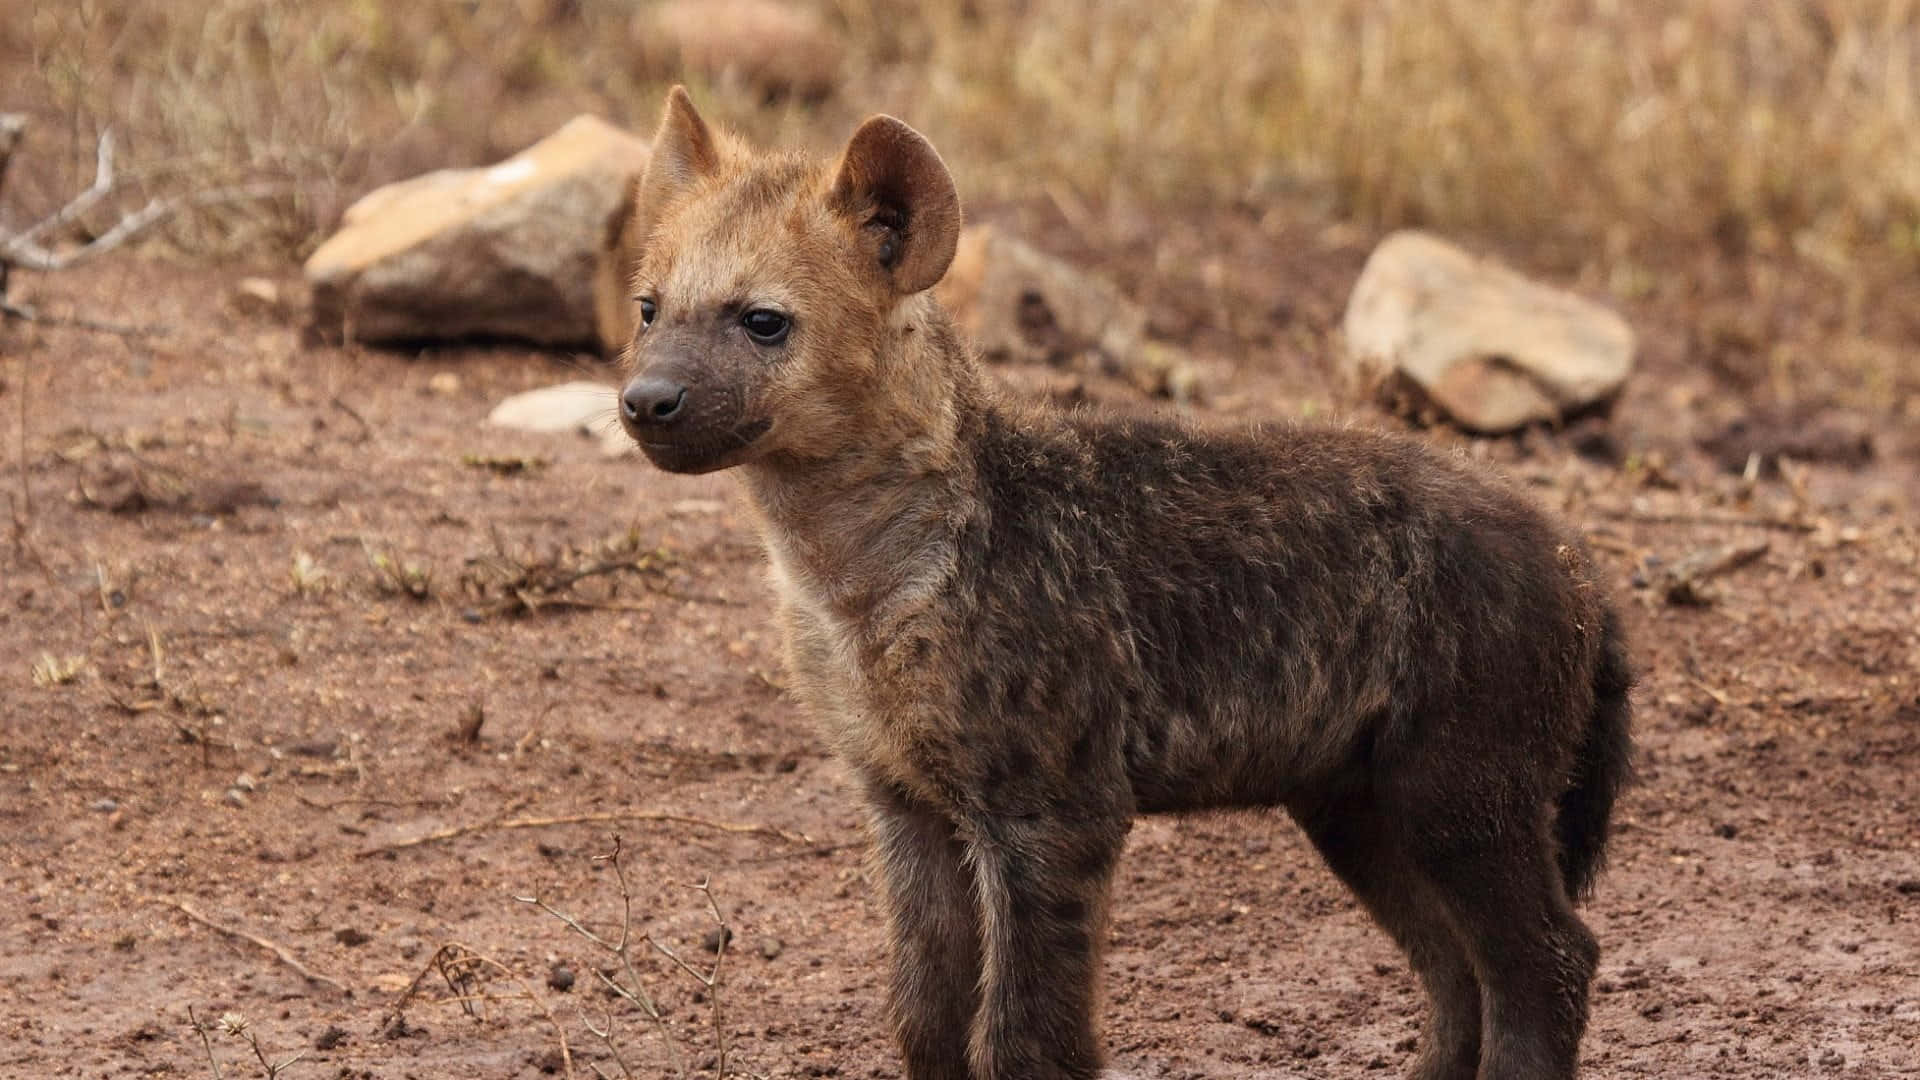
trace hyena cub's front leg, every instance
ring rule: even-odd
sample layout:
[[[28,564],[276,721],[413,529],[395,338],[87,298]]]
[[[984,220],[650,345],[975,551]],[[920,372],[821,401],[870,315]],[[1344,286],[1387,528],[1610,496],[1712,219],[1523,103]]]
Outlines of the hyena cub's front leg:
[[[1099,1075],[1102,1059],[1095,1027],[1096,989],[1110,880],[1129,824],[1125,816],[1071,816],[1050,810],[1036,814],[986,816],[968,824],[967,856],[974,873],[981,923],[984,973],[979,1011],[971,1033],[970,1055],[976,1080],[1090,1080]]]
[[[971,1080],[967,1059],[968,1031],[978,1010],[981,963],[980,931],[974,882],[963,843],[952,821],[884,782],[872,782],[867,793],[877,863],[888,913],[893,967],[889,1008],[894,1029],[905,1059],[908,1080]]]

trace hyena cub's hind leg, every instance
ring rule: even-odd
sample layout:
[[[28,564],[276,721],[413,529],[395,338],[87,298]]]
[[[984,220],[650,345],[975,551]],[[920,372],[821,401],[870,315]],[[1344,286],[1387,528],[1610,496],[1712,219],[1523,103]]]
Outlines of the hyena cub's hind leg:
[[[1599,957],[1598,943],[1573,910],[1543,825],[1526,834],[1519,829],[1467,851],[1456,849],[1423,865],[1426,880],[1466,947],[1482,986],[1481,1064],[1477,1080],[1572,1080],[1577,1070],[1578,1048],[1588,1017],[1588,991]]]
[[[1421,1032],[1419,1057],[1409,1075],[1412,1080],[1475,1080],[1480,1054],[1481,1024],[1481,992],[1468,951],[1452,926],[1441,903],[1376,811],[1366,805],[1338,804],[1301,818],[1301,823],[1329,865],[1406,954],[1427,995],[1430,1009]]]
[[[1587,1019],[1587,990],[1599,957],[1596,941],[1573,912],[1541,813],[1522,806],[1475,819],[1358,800],[1303,816],[1302,823],[1333,868],[1403,948],[1428,993],[1431,1008],[1412,1078],[1425,1080],[1573,1080],[1579,1044]]]

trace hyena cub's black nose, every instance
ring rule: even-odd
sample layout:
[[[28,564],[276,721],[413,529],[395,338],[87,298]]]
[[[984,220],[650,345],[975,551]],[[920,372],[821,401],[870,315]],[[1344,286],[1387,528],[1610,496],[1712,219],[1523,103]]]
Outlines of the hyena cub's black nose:
[[[621,393],[621,406],[624,417],[629,423],[644,426],[664,426],[674,422],[685,414],[688,395],[688,389],[678,381],[657,376],[641,375],[630,381]]]

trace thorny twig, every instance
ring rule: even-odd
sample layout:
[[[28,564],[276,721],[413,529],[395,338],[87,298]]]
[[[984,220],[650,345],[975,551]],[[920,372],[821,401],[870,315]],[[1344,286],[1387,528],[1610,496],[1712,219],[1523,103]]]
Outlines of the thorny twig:
[[[622,915],[618,940],[610,941],[588,929],[575,918],[552,907],[537,897],[515,897],[518,902],[536,906],[559,920],[586,940],[611,954],[618,962],[626,985],[596,969],[595,974],[609,990],[638,1007],[655,1025],[669,1049],[676,1070],[683,1078],[690,1075],[689,1068],[679,1043],[633,966],[631,948],[635,941],[632,932],[632,894],[620,856],[622,848],[620,836],[613,836],[613,850],[607,855],[594,857],[596,861],[606,861],[613,866],[621,893]],[[603,1040],[610,1039],[612,1027],[610,1015]],[[651,937],[643,934],[638,941],[651,943]]]
[[[683,959],[677,952],[645,932],[635,934],[632,917],[633,894],[623,861],[621,837],[615,833],[611,852],[594,858],[613,867],[621,896],[622,908],[618,937],[612,940],[584,926],[577,918],[557,909],[537,897],[516,897],[519,902],[540,908],[593,945],[612,955],[618,963],[616,978],[596,969],[595,974],[609,991],[639,1008],[661,1032],[680,1077],[691,1077],[690,1067],[660,1008],[648,994],[633,964],[633,949],[641,944],[660,954],[702,986],[711,1008],[715,1075],[723,1079],[731,1075],[757,1076],[729,1068],[731,1045],[725,1022],[720,981],[732,930],[710,886],[710,879],[689,887],[702,894],[717,928],[713,936],[715,955],[711,967],[704,972]],[[625,1077],[634,1075],[613,1039],[613,1015],[609,1010],[602,1026],[597,1028],[582,1014],[583,1025],[604,1043]],[[604,1078],[610,1075],[596,1066],[596,1072]]]

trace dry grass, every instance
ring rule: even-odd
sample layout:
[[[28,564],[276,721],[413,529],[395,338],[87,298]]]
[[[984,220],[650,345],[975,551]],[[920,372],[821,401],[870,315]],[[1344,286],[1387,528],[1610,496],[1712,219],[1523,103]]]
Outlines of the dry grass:
[[[907,114],[951,151],[974,197],[1010,198],[1044,175],[1096,207],[1121,202],[1162,211],[1307,195],[1331,214],[1373,225],[1420,223],[1526,241],[1577,244],[1616,255],[1690,239],[1915,259],[1920,241],[1920,5],[1910,0],[1268,0],[926,0],[822,0],[826,17],[849,37],[847,88],[820,106],[774,105],[744,87],[703,86],[703,107],[762,136],[826,140],[871,106]],[[33,108],[66,134],[69,174],[84,170],[96,131],[111,121],[149,186],[295,178],[305,194],[264,207],[214,207],[170,230],[177,245],[205,251],[300,249],[365,185],[425,168],[497,158],[585,108],[645,129],[664,85],[686,73],[648,68],[631,32],[636,4],[619,0],[543,0],[395,5],[362,0],[82,0],[0,1],[0,54],[31,64]]]

